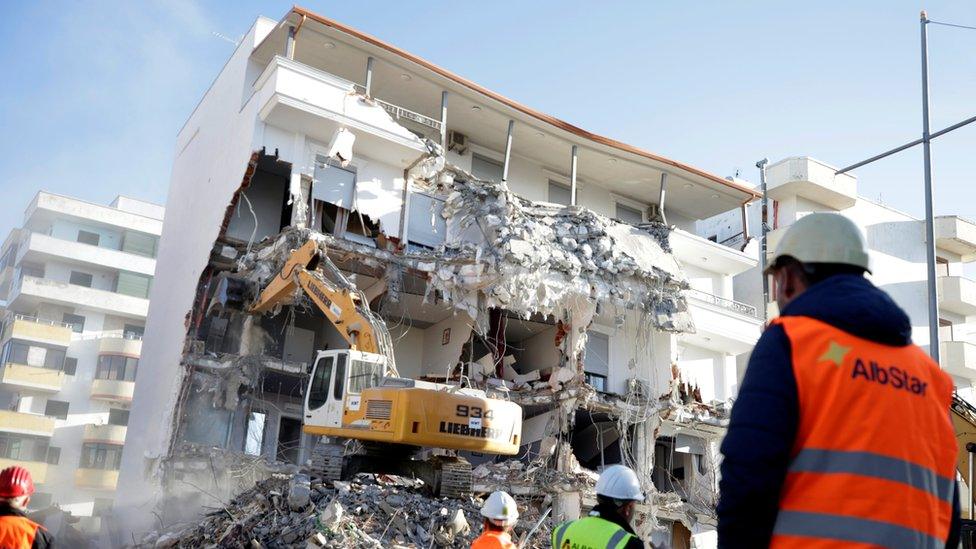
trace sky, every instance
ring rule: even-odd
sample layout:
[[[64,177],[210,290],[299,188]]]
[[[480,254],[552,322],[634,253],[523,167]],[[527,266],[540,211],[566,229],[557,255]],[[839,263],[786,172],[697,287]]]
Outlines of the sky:
[[[576,2],[571,0],[527,2],[335,2],[307,0],[305,7],[383,39],[524,104],[593,131],[724,176],[736,174],[757,181],[756,160],[808,155],[842,167],[921,136],[919,10],[925,8],[933,20],[976,26],[976,4],[961,1],[763,2]],[[5,54],[6,75],[0,86],[0,145],[8,158],[0,175],[0,233],[22,223],[25,207],[39,189],[106,204],[120,194],[165,204],[177,132],[234,49],[234,43],[260,14],[279,20],[292,5],[283,2],[170,0],[96,1],[83,2],[19,2],[6,5],[0,24],[0,48]],[[933,131],[976,114],[976,31],[929,25],[931,121]],[[976,218],[971,159],[976,151],[975,124],[933,141],[935,212]],[[914,215],[924,214],[920,147],[857,170],[859,194]]]

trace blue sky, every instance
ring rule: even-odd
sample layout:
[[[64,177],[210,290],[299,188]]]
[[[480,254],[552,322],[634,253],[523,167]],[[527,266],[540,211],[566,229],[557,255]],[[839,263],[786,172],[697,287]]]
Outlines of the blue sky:
[[[667,2],[597,3],[587,2],[330,2],[309,0],[304,6],[382,38],[523,103],[594,131],[726,176],[737,172],[756,181],[755,161],[765,156],[774,161],[789,155],[810,155],[835,165],[847,165],[920,135],[919,10],[926,7],[932,19],[976,25],[976,7],[970,2],[928,1],[801,2]],[[290,8],[288,2],[149,0],[139,2],[24,2],[8,4],[0,24],[0,45],[5,54],[6,76],[0,88],[0,144],[7,160],[0,176],[0,232],[20,224],[27,203],[39,188],[107,204],[118,193],[164,203],[177,132],[234,47],[214,34],[239,37],[259,14],[278,19]],[[976,114],[976,31],[930,26],[930,52],[933,130]],[[939,139],[934,145],[936,212],[976,217],[971,164],[976,138],[976,124]],[[921,151],[917,149],[857,171],[860,194],[919,216],[923,211]]]

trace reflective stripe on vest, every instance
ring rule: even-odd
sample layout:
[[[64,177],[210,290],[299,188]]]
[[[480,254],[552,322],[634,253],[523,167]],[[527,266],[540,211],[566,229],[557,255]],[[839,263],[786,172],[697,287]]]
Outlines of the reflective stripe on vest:
[[[949,416],[953,382],[918,346],[891,347],[859,338],[822,322],[806,317],[779,317],[773,322],[782,326],[790,342],[800,410],[793,456],[783,490],[771,547],[805,547],[816,540],[871,544],[888,547],[942,547],[948,535],[954,489],[956,442]]]
[[[598,517],[585,517],[574,521],[561,524],[553,532],[552,537],[553,549],[619,549],[625,546],[633,536],[617,524]]]

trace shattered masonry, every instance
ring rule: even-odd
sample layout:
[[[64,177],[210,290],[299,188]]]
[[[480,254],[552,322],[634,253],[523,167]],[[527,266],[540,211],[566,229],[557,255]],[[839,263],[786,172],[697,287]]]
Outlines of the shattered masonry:
[[[525,521],[553,505],[553,515],[566,517],[593,503],[594,464],[622,462],[637,470],[650,497],[640,525],[647,537],[662,518],[691,527],[699,522],[714,524],[715,468],[708,439],[720,433],[728,417],[724,408],[703,404],[695,388],[683,383],[675,368],[664,394],[656,394],[631,359],[632,376],[623,395],[599,392],[586,382],[583,371],[588,327],[596,316],[609,317],[618,328],[633,324],[635,356],[653,352],[652,334],[694,331],[682,290],[689,287],[668,243],[670,229],[657,221],[632,227],[580,207],[531,202],[512,193],[505,183],[481,180],[446,162],[439,146],[427,140],[429,153],[410,171],[407,185],[444,201],[429,213],[445,221],[444,243],[435,249],[407,245],[368,221],[370,212],[334,209],[359,220],[363,234],[356,238],[319,231],[325,224],[318,215],[331,207],[311,200],[311,180],[287,188],[290,226],[259,242],[234,240],[224,235],[236,215],[259,218],[244,191],[261,183],[254,176],[262,163],[290,169],[262,150],[252,155],[240,190],[234,195],[187,321],[188,332],[182,363],[185,372],[169,455],[157,466],[168,494],[162,514],[164,523],[199,507],[219,507],[237,493],[229,524],[219,512],[185,537],[154,534],[147,543],[175,544],[210,535],[243,543],[286,529],[302,547],[315,524],[346,524],[349,528],[329,530],[346,543],[367,547],[386,542],[449,545],[471,540],[455,518],[459,508],[425,500],[406,487],[380,482],[311,486],[313,502],[287,515],[287,486],[308,454],[310,439],[300,433],[263,432],[257,442],[255,432],[279,418],[300,416],[308,362],[283,355],[295,334],[321,329],[327,322],[298,294],[292,304],[263,317],[248,316],[240,302],[246,300],[220,281],[230,272],[260,287],[279,270],[290,251],[312,238],[390,326],[396,345],[412,330],[411,315],[426,307],[450,309],[458,333],[443,332],[454,354],[440,363],[411,373],[425,379],[470,383],[523,406],[527,432],[537,432],[517,458],[477,464],[474,473],[477,490],[507,489],[529,509],[518,529],[526,532]],[[507,326],[520,320],[548,327],[559,362],[550,368],[520,370],[505,337]],[[387,508],[407,497],[431,512],[431,524],[398,522]],[[657,440],[665,424],[701,434],[697,453],[674,453],[680,434]],[[361,493],[375,493],[387,507],[363,509]],[[371,521],[377,513],[395,527],[380,533]],[[676,478],[673,471],[693,468],[704,473]],[[460,503],[470,523],[476,502]],[[670,460],[686,459],[680,468]]]

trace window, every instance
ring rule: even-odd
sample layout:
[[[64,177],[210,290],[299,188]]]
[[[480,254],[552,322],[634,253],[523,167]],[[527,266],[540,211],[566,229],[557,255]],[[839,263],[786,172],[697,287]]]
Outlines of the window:
[[[584,371],[590,373],[598,374],[604,377],[608,375],[609,365],[609,336],[603,333],[594,331],[587,331],[587,337],[585,345],[584,366]]]
[[[64,313],[62,319],[65,324],[71,325],[73,332],[78,333],[82,333],[84,329],[85,321],[85,317],[81,315],[72,314],[68,313]]]
[[[548,202],[566,205],[571,205],[571,187],[550,179],[548,183]]]
[[[123,271],[120,271],[117,278],[116,285],[116,292],[121,294],[128,295],[144,299],[148,298],[151,285],[152,277]]]
[[[121,462],[122,446],[118,445],[101,443],[85,443],[82,448],[82,452],[79,467],[89,469],[112,470],[119,470]]]
[[[617,201],[615,208],[615,217],[622,222],[635,225],[638,224],[643,223],[643,215],[640,209],[629,206]]]
[[[53,501],[52,494],[49,493],[35,492],[31,497],[29,501],[29,508],[33,510],[40,510],[50,507]]]
[[[48,455],[49,441],[45,438],[10,434],[4,433],[0,435],[0,458],[21,461],[27,461],[46,462]]]
[[[45,269],[43,264],[37,264],[22,262],[20,266],[21,277],[25,276],[29,276],[39,278],[43,278],[45,274]]]
[[[472,154],[472,167],[471,171],[474,176],[479,179],[500,182],[502,179],[504,168],[503,163],[477,154]]]
[[[129,418],[129,410],[121,409],[114,409],[114,408],[109,411],[108,423],[111,425],[123,426],[127,426]]]
[[[354,196],[356,179],[356,170],[350,166],[341,167],[339,163],[329,158],[319,155],[316,160],[313,178],[312,199],[328,203],[350,210],[353,209]]]
[[[37,345],[31,345],[24,342],[12,340],[7,343],[4,348],[4,363],[12,363],[55,370],[62,370],[65,358],[65,350],[48,348]]]
[[[336,366],[335,381],[333,385],[333,396],[336,401],[341,401],[343,394],[343,390],[345,382],[345,371],[347,356],[346,354],[342,354],[337,357]]]
[[[83,230],[79,230],[77,237],[77,242],[97,246],[99,245],[100,235],[96,233]]]
[[[334,356],[328,356],[322,358],[316,363],[311,384],[309,390],[308,405],[311,410],[317,409],[323,405],[328,398],[329,384],[332,374]]]
[[[44,415],[47,416],[59,419],[67,419],[69,407],[69,403],[64,401],[52,400],[48,400],[46,403]]]
[[[67,375],[75,375],[77,367],[77,358],[71,357],[66,357],[64,360],[64,373]]]
[[[936,264],[937,276],[949,276],[949,261],[942,257],[936,257]]]
[[[589,372],[585,372],[585,382],[599,392],[606,392],[606,383],[607,379],[606,376],[595,374]]]
[[[136,373],[138,366],[138,359],[119,355],[100,355],[97,363],[95,378],[100,379],[127,381],[135,381]]]
[[[92,287],[93,280],[93,276],[92,274],[75,271],[71,271],[69,279],[69,284],[76,285],[86,287]]]
[[[129,324],[125,324],[124,327],[123,336],[128,339],[141,339],[144,335],[144,327],[136,325]]]
[[[249,455],[260,456],[262,452],[265,425],[266,421],[266,413],[259,411],[252,411],[248,414],[246,428],[246,435],[244,443],[244,452]]]
[[[155,258],[158,244],[158,237],[147,234],[128,231],[123,235],[122,251],[128,253]]]
[[[363,389],[376,386],[383,373],[383,365],[378,362],[359,360],[353,360],[351,363],[348,393],[357,394],[361,393]]]
[[[60,460],[61,448],[57,447],[49,447],[47,451],[46,460],[47,463],[53,465],[58,465]]]

